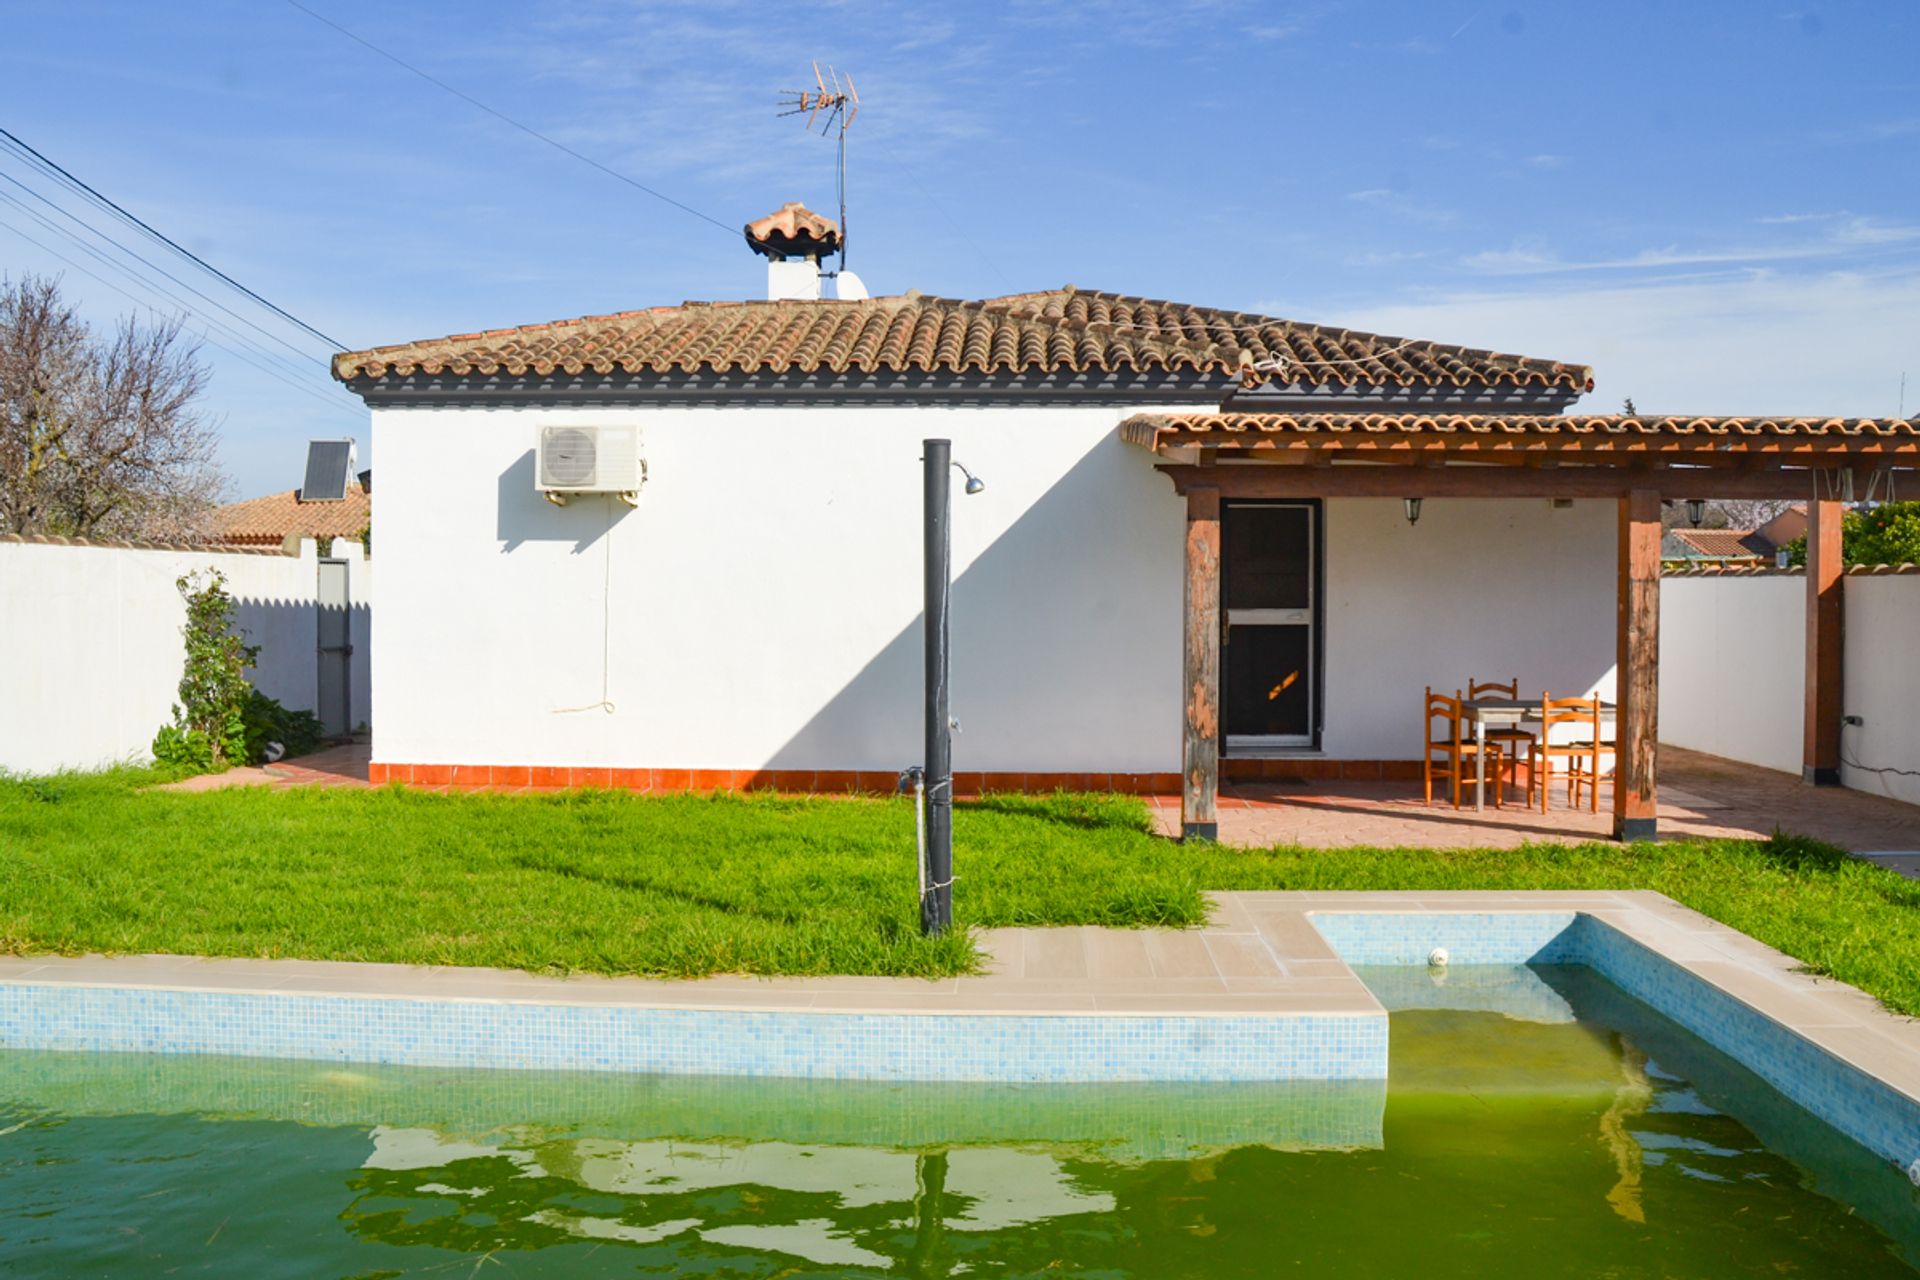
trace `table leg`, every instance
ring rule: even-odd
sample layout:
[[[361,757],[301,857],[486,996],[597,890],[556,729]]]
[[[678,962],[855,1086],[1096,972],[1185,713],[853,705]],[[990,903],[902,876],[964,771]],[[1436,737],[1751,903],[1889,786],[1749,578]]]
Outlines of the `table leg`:
[[[1486,744],[1484,719],[1475,716],[1476,762],[1475,799],[1476,811],[1484,811],[1485,803],[1485,772]]]

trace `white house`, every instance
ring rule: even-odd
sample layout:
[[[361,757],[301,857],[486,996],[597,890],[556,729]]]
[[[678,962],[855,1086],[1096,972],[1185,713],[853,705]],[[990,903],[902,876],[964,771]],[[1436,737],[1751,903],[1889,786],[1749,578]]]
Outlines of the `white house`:
[[[747,227],[748,245],[769,259],[770,299],[656,308],[344,353],[333,371],[370,406],[380,470],[381,636],[373,667],[375,780],[502,785],[589,783],[661,788],[760,785],[826,790],[886,786],[920,755],[921,440],[943,437],[986,489],[953,501],[952,676],[957,787],[1082,785],[1189,790],[1189,825],[1210,824],[1215,752],[1228,772],[1415,776],[1422,690],[1515,675],[1529,691],[1612,696],[1622,652],[1629,492],[1654,500],[1652,572],[1658,574],[1658,486],[1597,443],[1688,437],[1681,423],[1557,417],[1592,384],[1588,367],[1068,287],[970,302],[906,295],[822,298],[820,260],[838,244],[834,224],[794,205]],[[551,502],[535,481],[538,444],[544,427],[631,428],[646,473],[632,504],[608,493]],[[1460,451],[1502,443],[1545,450],[1521,457]]]

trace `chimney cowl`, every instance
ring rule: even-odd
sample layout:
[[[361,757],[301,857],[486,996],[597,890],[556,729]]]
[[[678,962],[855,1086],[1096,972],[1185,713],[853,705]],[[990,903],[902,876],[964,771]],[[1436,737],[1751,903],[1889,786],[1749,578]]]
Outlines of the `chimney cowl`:
[[[841,232],[835,222],[806,208],[800,201],[784,203],[781,209],[747,224],[744,228],[745,237],[750,248],[756,253],[777,261],[793,258],[820,259],[841,249]]]

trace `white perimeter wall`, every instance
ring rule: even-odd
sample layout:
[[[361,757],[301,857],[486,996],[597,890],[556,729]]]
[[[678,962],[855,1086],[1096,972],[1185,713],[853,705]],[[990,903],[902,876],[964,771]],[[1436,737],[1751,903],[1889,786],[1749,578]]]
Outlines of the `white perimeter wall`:
[[[380,462],[381,647],[373,662],[377,762],[753,769],[897,769],[921,759],[921,439],[945,435],[987,490],[954,497],[953,702],[959,770],[1173,772],[1179,769],[1184,503],[1142,450],[1118,441],[1116,408],[756,408],[635,410],[379,409],[373,415]],[[1398,501],[1341,501],[1328,512],[1328,754],[1349,758],[1414,758],[1423,686],[1456,689],[1471,675],[1518,675],[1531,692],[1611,692],[1615,537],[1612,505],[1430,501],[1418,528],[1407,528]],[[533,450],[539,424],[640,423],[652,476],[636,510],[597,496],[556,509],[534,491]]]
[[[184,660],[184,606],[174,582],[188,572],[219,569],[236,601],[235,622],[261,650],[252,683],[290,708],[312,710],[316,703],[316,559],[313,542],[304,543],[300,557],[99,546],[0,542],[0,718],[0,770],[37,773],[149,759],[151,739],[171,715]],[[356,724],[370,719],[368,678],[370,563],[359,558],[359,543],[336,541],[349,565],[354,627],[353,714]]]
[[[1661,582],[1659,737],[1663,742],[1798,775],[1802,766],[1803,742],[1806,582],[1800,575],[1731,578],[1666,577]]]
[[[1920,804],[1920,717],[1920,574],[1849,576],[1843,579],[1845,712],[1863,717],[1864,725],[1842,729],[1842,779],[1847,786]],[[1905,773],[1875,772],[1891,768]]]
[[[1660,737],[1666,742],[1797,774],[1803,762],[1806,581],[1800,574],[1716,578],[1669,577],[1662,582]],[[1920,778],[1875,770],[1920,771],[1920,574],[1848,575],[1842,579],[1843,613],[1844,713],[1861,716],[1865,724],[1842,729],[1842,780],[1850,787],[1920,804]]]

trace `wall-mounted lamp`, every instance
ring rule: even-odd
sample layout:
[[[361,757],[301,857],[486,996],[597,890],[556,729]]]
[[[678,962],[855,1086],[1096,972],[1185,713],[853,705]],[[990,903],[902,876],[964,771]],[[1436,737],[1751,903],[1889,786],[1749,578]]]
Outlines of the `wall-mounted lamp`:
[[[1423,500],[1418,497],[1412,497],[1404,500],[1404,507],[1405,515],[1409,525],[1416,525],[1420,518]]]
[[[1705,501],[1697,498],[1686,500],[1685,505],[1688,518],[1692,526],[1699,527],[1704,519],[1705,509]]]
[[[966,495],[974,495],[984,491],[984,482],[979,479],[962,464],[955,460],[952,464],[956,469],[960,470],[965,478],[963,490]]]

